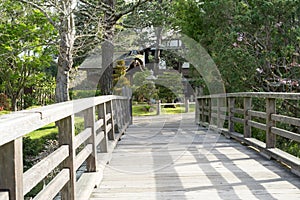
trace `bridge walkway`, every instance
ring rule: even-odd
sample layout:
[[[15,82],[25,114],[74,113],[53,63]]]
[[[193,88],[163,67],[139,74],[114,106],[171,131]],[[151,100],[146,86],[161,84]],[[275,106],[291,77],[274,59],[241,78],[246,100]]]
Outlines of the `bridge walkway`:
[[[134,117],[134,123],[127,130],[121,141],[117,145],[112,154],[112,158],[109,164],[105,167],[101,184],[93,190],[89,200],[123,200],[145,199],[149,200],[186,199],[248,199],[300,199],[300,178],[290,172],[281,164],[273,160],[269,160],[257,153],[254,148],[244,145],[217,133],[194,125],[194,114],[184,114],[180,115],[169,115],[145,117]]]

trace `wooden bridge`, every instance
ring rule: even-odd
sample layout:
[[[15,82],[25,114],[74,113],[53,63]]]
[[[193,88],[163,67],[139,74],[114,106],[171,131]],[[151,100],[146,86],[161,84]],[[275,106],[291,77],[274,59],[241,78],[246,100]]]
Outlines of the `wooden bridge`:
[[[299,106],[300,94],[268,93],[238,93],[198,97],[196,104],[196,113],[187,113],[175,115],[165,115],[145,117],[136,117],[132,120],[130,113],[130,100],[124,97],[114,96],[107,96],[84,99],[52,105],[27,111],[18,112],[0,117],[0,200],[22,200],[26,194],[55,169],[59,173],[32,199],[66,199],[70,200],[131,199],[204,199],[300,199],[300,159],[276,147],[276,136],[286,138],[295,142],[300,142],[300,135],[285,128],[291,126],[300,128],[300,119],[276,112],[276,105],[286,105],[282,102],[297,101]],[[52,122],[56,122],[59,126],[59,148],[27,171],[23,171],[22,137],[28,133]],[[74,125],[74,119],[76,115],[84,118],[85,129],[75,136]],[[267,136],[265,142],[255,139],[252,135],[258,130]],[[77,179],[76,172],[84,164],[85,172]],[[252,101],[261,101],[261,108],[257,109],[253,106]],[[239,133],[241,129],[243,134]]]

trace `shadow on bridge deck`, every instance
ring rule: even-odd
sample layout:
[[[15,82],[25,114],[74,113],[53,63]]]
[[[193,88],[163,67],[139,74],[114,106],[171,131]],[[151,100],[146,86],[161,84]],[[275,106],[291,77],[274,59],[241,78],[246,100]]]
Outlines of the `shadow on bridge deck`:
[[[90,200],[111,199],[125,200],[142,199],[173,199],[230,199],[300,199],[300,178],[290,173],[282,166],[274,161],[268,160],[250,148],[206,129],[194,125],[194,115],[189,114],[171,115],[149,117],[134,117],[134,125],[130,126],[114,151],[110,164],[105,167],[103,179],[99,187],[93,190]]]

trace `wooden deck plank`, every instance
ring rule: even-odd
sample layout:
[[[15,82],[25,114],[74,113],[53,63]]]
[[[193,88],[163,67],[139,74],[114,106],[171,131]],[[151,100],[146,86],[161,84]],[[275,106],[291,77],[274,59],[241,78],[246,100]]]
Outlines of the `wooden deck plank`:
[[[300,199],[300,178],[290,172],[282,166],[274,161],[266,159],[252,149],[210,131],[193,126],[193,115],[186,115],[169,117],[163,116],[134,118],[134,125],[127,129],[125,135],[114,150],[110,164],[105,168],[102,182],[92,193],[89,200],[107,200],[162,199],[217,199]]]

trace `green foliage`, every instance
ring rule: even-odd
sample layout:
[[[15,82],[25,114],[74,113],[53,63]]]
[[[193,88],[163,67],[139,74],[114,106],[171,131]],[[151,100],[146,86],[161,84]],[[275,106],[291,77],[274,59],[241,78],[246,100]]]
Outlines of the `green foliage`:
[[[53,140],[57,140],[57,131],[53,130],[56,129],[52,126],[48,126],[39,130],[40,134],[42,131],[43,133],[38,135],[37,137],[37,134],[33,134],[33,138],[32,138],[29,136],[23,138],[23,148],[24,170],[26,170],[30,168],[34,164],[35,160],[34,158],[40,154],[44,149],[45,151],[45,145],[46,141]]]
[[[149,104],[139,104],[137,105],[133,105],[132,110],[133,117],[134,116],[145,116],[156,115],[156,107],[154,105],[150,106]],[[147,109],[148,107],[148,111]]]
[[[82,132],[85,128],[84,122],[84,118],[82,117],[75,117],[75,135],[77,135]]]
[[[150,71],[146,70],[148,71],[138,72],[136,72],[133,77],[133,85],[136,86],[140,85],[141,84],[145,81],[146,81],[146,78],[150,75]]]
[[[84,98],[99,96],[100,94],[99,90],[71,90],[69,91],[70,97],[71,101],[72,100]]]
[[[158,91],[155,86],[154,82],[150,81],[145,81],[142,86],[137,87],[134,91],[134,95],[137,101],[140,102],[146,102],[150,103],[151,98],[152,99],[157,99],[158,97],[157,92],[158,94]]]
[[[181,74],[180,74],[176,71],[168,71],[170,72],[165,72],[157,77],[157,80],[155,80],[155,83],[158,89],[158,96],[161,101],[162,99],[162,102],[173,102],[177,97],[178,99],[183,97],[183,87]]]
[[[122,93],[122,88],[126,86],[129,86],[130,84],[129,80],[125,77],[126,73],[126,69],[125,62],[124,60],[118,60],[116,65],[113,70],[113,83],[114,89],[113,87],[114,93],[114,94],[119,95],[123,94]]]
[[[127,27],[137,28],[154,27],[160,27],[164,26],[165,27],[169,25],[169,17],[172,13],[170,9],[170,2],[165,0],[160,0],[162,1],[147,1],[141,5],[131,13],[124,18],[123,24]]]
[[[9,112],[11,111],[2,110],[4,111],[0,111],[0,116],[3,115],[11,113]]]
[[[135,97],[137,101],[142,102],[146,101],[149,102],[151,98],[152,99],[159,99],[163,101],[164,102],[172,102],[177,98],[182,98],[183,96],[183,89],[182,78],[180,74],[176,71],[167,71],[162,74],[158,75],[157,79],[152,81],[147,80],[146,78],[150,76],[150,71],[145,71],[143,72],[139,72],[135,73],[133,80],[134,86],[134,97]]]
[[[299,38],[300,33],[299,24],[299,20],[296,13],[300,10],[300,5],[298,1],[282,1],[278,0],[270,2],[266,0],[236,1],[230,0],[226,1],[216,0],[208,0],[199,2],[191,0],[177,0],[173,2],[173,12],[175,13],[173,19],[173,27],[180,29],[182,33],[199,42],[208,52],[214,60],[220,70],[227,92],[264,91],[292,91],[299,90],[298,82],[299,72],[298,66],[299,60]]]
[[[49,25],[47,20],[40,11],[29,9],[25,6],[18,3],[6,0],[2,2],[2,7],[0,8],[3,16],[0,21],[0,58],[1,62],[0,69],[0,82],[2,90],[11,98],[12,108],[13,110],[17,109],[17,103],[26,88],[30,88],[37,84],[40,80],[43,75],[43,69],[48,66],[52,59],[52,55],[54,51],[53,47],[48,45],[50,41],[55,39],[55,32],[53,27]]]
[[[138,72],[136,72],[133,77],[133,93],[134,99],[138,101],[139,102],[145,102],[145,101],[150,103],[150,100],[153,99],[157,99],[158,97],[158,90],[157,90],[153,81],[149,81],[145,79],[149,76],[150,76],[150,71],[146,70],[148,71]]]

